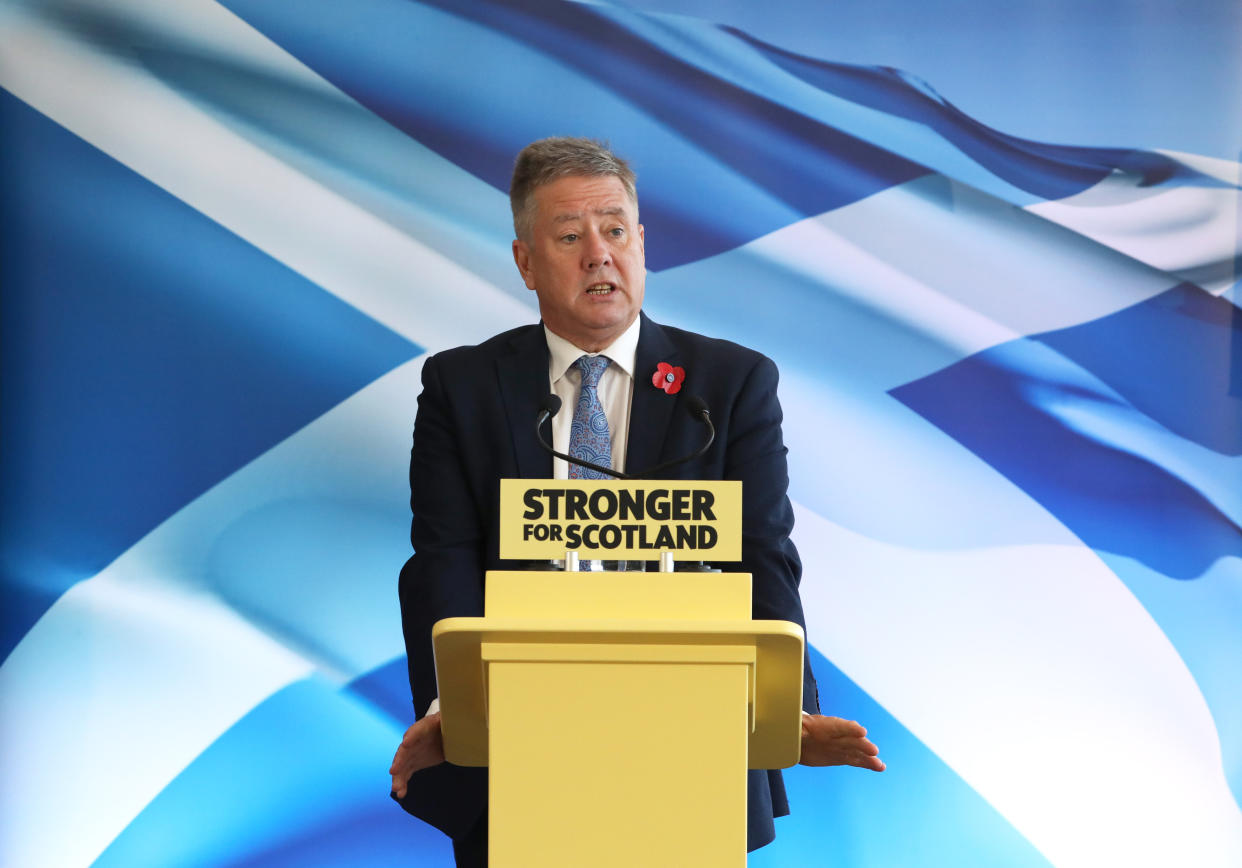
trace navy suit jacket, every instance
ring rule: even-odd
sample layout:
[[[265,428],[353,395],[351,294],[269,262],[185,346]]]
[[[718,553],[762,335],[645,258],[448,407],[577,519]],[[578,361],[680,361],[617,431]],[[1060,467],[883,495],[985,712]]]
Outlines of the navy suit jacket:
[[[432,625],[445,617],[482,617],[485,571],[515,567],[498,557],[498,507],[500,478],[551,478],[552,458],[537,442],[533,425],[541,403],[549,393],[549,353],[541,324],[508,331],[479,345],[441,352],[424,362],[410,469],[413,555],[401,572],[399,594],[415,711],[421,715],[438,694],[430,637]],[[661,474],[666,478],[743,480],[743,560],[720,567],[753,575],[753,618],[805,622],[798,591],[802,565],[789,536],[793,523],[775,365],[770,359],[739,345],[656,324],[642,314],[625,466],[634,472],[695,451],[705,432],[683,406],[686,395],[699,395],[711,411],[718,435],[706,454]],[[486,807],[486,770],[443,764],[414,774],[402,807],[456,839],[467,836]],[[772,818],[789,812],[779,771],[751,771],[749,781],[748,850],[768,843],[774,836]],[[686,369],[682,390],[673,396],[654,386],[650,379],[660,361]],[[804,709],[818,712],[817,695],[808,662],[804,679]],[[675,785],[672,771],[669,781],[652,781],[652,787]]]

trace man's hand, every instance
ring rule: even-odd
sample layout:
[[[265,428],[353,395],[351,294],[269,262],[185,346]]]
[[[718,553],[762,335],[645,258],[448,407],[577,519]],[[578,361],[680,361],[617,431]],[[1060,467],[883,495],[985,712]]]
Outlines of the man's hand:
[[[437,711],[424,717],[417,721],[407,729],[397,750],[389,770],[392,780],[392,792],[399,800],[406,795],[408,781],[415,772],[445,762],[440,722],[440,713]]]
[[[802,720],[802,732],[800,764],[811,766],[848,765],[879,772],[885,770],[886,766],[878,757],[879,750],[866,736],[866,730],[859,723],[841,718],[804,714]]]

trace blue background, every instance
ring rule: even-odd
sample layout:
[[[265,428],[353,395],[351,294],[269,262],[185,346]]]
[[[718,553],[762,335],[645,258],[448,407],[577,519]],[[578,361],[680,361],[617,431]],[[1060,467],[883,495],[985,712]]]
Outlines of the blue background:
[[[1242,851],[1242,322],[1238,302],[1242,7],[1227,2],[809,2],[747,3],[385,0],[126,4],[46,2],[0,5],[1,262],[0,352],[3,771],[0,863],[28,866],[451,865],[448,842],[389,802],[386,767],[411,714],[396,604],[396,574],[409,552],[405,465],[422,358],[538,316],[510,261],[506,187],[513,155],[532,138],[563,133],[605,138],[638,169],[649,272],[646,309],[657,319],[754,345],[779,363],[813,661],[827,712],[864,722],[890,768],[884,774],[796,768],[787,773],[793,811],[752,866],[1238,865]]]

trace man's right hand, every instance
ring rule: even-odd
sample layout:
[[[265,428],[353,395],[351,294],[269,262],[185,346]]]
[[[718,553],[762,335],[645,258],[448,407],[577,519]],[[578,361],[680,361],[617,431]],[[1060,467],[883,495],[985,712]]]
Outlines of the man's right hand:
[[[407,729],[397,750],[389,770],[392,780],[392,793],[398,800],[405,797],[409,780],[416,771],[445,762],[440,722],[440,713],[436,711],[420,719]]]

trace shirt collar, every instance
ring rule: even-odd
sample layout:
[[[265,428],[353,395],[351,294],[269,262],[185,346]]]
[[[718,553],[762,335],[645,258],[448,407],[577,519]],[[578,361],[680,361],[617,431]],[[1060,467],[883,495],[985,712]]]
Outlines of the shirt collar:
[[[641,328],[641,317],[636,316],[632,324],[611,344],[598,353],[589,353],[549,330],[545,324],[543,328],[550,353],[549,373],[551,382],[557,382],[581,355],[606,355],[611,361],[613,366],[619,367],[627,376],[633,377],[633,372],[636,365],[637,345]]]

